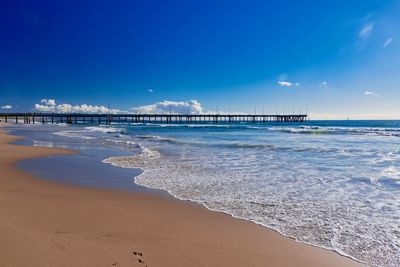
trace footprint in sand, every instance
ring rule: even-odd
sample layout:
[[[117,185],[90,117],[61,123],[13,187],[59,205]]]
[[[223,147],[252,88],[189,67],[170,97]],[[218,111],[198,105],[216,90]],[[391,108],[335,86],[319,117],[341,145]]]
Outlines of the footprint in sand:
[[[142,252],[134,251],[133,250],[133,254],[136,259],[138,263],[143,264],[147,263],[146,262],[142,259],[143,255],[143,253]],[[147,267],[147,264],[145,266]]]

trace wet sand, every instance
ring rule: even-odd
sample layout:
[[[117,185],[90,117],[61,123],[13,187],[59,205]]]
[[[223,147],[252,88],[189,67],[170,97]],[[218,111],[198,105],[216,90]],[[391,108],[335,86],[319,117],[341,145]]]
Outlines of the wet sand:
[[[225,214],[210,211],[199,205],[166,197],[143,193],[136,193],[78,187],[52,182],[35,177],[16,168],[16,162],[25,159],[74,153],[63,149],[21,146],[9,144],[18,138],[8,135],[0,128],[0,266],[168,266],[334,266],[364,266],[359,263],[330,251],[298,243],[273,231],[250,222],[235,219]]]

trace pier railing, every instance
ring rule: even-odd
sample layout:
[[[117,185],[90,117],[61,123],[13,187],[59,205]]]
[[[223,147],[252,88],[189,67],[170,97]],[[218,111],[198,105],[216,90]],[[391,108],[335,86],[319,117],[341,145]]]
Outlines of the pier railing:
[[[79,124],[77,123],[90,124],[109,124],[113,122],[122,123],[146,123],[169,124],[180,124],[203,123],[257,123],[280,122],[307,122],[307,114],[277,115],[245,114],[170,114],[75,114],[53,113],[0,113],[0,122],[13,123],[23,123],[27,124],[36,123],[48,123],[52,124],[56,123]]]

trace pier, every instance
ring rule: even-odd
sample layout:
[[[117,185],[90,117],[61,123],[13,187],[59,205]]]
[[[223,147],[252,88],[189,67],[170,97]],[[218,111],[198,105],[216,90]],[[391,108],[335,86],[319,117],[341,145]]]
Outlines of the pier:
[[[170,114],[75,114],[53,113],[0,113],[0,122],[32,124],[36,123],[49,124],[61,123],[74,124],[100,124],[121,123],[145,123],[168,124],[185,124],[206,123],[210,124],[215,123],[227,124],[232,123],[268,123],[272,122],[276,123],[281,122],[307,122],[307,114],[277,115],[245,114]]]

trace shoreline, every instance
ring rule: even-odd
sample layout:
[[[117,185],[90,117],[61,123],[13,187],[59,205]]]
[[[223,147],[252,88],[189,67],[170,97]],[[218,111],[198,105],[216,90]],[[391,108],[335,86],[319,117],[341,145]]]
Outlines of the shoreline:
[[[5,155],[0,156],[0,165],[5,174],[0,177],[4,186],[0,195],[0,235],[5,236],[7,241],[0,246],[0,264],[38,266],[48,265],[67,266],[81,265],[94,266],[132,266],[204,266],[366,266],[333,251],[300,243],[289,237],[283,236],[276,231],[242,219],[237,219],[222,212],[214,212],[196,203],[142,193],[121,192],[112,190],[95,189],[59,184],[36,178],[16,168],[16,163],[24,159],[74,153],[68,150],[55,148],[29,147],[9,144],[19,138],[7,134],[0,128],[0,146]]]

